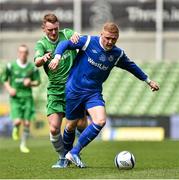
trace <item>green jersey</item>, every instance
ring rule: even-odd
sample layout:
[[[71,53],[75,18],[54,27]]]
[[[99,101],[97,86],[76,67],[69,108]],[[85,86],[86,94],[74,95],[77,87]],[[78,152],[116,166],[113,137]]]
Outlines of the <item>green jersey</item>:
[[[45,53],[51,52],[52,56],[53,57],[44,64],[44,69],[48,77],[49,81],[48,88],[47,87],[48,91],[47,94],[50,95],[59,95],[64,93],[65,88],[65,84],[70,70],[73,64],[73,62],[76,56],[76,50],[66,50],[62,57],[59,65],[57,69],[58,70],[53,71],[48,68],[48,66],[50,62],[54,57],[54,55],[53,54],[56,48],[56,47],[60,41],[67,40],[73,35],[74,31],[73,31],[69,29],[65,29],[61,31],[59,31],[59,35],[58,39],[54,42],[50,40],[47,36],[42,37],[42,39],[37,42],[35,48],[35,56],[34,60],[36,60],[36,58],[44,56]]]
[[[5,83],[5,81],[9,81],[10,85],[15,89],[16,89],[16,97],[31,97],[32,95],[32,89],[33,88],[24,86],[24,82],[23,84],[25,78],[30,78],[32,82],[33,81],[40,81],[40,75],[38,70],[34,65],[33,63],[29,62],[25,63],[27,64],[22,64],[21,65],[20,60],[16,59],[18,60],[11,62],[13,63],[8,63],[2,76],[2,79]]]

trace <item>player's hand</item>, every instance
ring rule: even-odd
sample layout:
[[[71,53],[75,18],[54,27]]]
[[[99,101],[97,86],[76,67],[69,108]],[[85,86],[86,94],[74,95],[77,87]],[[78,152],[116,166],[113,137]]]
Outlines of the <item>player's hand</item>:
[[[158,91],[159,90],[159,86],[156,82],[151,80],[148,84],[150,87],[152,91]]]
[[[48,62],[46,61],[49,60],[51,57],[51,52],[49,52],[45,54],[42,59],[43,59],[44,62]]]
[[[79,40],[80,36],[80,34],[76,32],[74,32],[74,33],[70,39],[73,43],[77,44]]]
[[[50,64],[48,66],[50,70],[56,70],[58,67],[59,63],[59,59],[55,58],[52,60],[51,60]]]
[[[9,94],[12,98],[13,97],[16,95],[16,90],[14,88],[10,88],[9,90]]]
[[[31,79],[29,78],[25,78],[23,82],[24,86],[27,87],[31,87]]]

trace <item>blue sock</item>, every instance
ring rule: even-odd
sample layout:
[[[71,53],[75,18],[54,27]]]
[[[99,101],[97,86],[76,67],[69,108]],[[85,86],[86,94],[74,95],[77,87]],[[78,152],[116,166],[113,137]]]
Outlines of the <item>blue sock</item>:
[[[64,153],[67,154],[67,152],[71,150],[73,148],[73,144],[75,139],[75,131],[68,131],[65,127],[63,137],[64,149]]]
[[[76,145],[71,151],[72,154],[79,154],[80,151],[93,140],[94,140],[99,133],[103,127],[95,124],[93,123],[91,124],[84,130],[80,136]]]
[[[86,128],[77,128],[76,131],[77,131],[81,134],[84,130]]]
[[[84,129],[80,128],[76,128],[76,136],[79,137],[84,130],[85,128]]]

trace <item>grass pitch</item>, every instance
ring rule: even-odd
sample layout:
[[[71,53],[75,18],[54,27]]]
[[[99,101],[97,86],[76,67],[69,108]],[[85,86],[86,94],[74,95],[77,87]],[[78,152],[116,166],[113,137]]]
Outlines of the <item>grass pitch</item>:
[[[88,178],[94,178],[98,179],[103,178],[172,178],[179,178],[179,141],[148,142],[107,142],[95,141],[86,148],[82,153],[82,158],[84,162],[89,166],[85,169],[80,169],[74,166],[64,169],[51,169],[51,165],[57,160],[57,157],[53,150],[48,138],[44,138],[42,139],[29,139],[29,147],[31,147],[31,152],[28,154],[23,154],[19,152],[18,143],[13,141],[10,139],[0,139],[0,178],[33,178],[50,179],[57,178],[55,179],[75,178],[79,178],[83,179]],[[136,159],[136,165],[134,169],[130,170],[118,170],[114,165],[114,158],[117,153],[122,150],[126,150],[130,151],[135,155]]]

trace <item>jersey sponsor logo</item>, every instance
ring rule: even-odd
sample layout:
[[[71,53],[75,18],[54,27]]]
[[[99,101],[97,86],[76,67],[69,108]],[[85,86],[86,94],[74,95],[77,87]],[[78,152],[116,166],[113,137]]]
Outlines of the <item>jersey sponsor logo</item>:
[[[109,67],[106,66],[100,63],[96,63],[93,59],[89,58],[88,57],[88,62],[92,65],[100,69],[101,70],[105,71],[108,70]]]
[[[24,78],[16,78],[15,81],[17,83],[22,83],[24,80]]]

